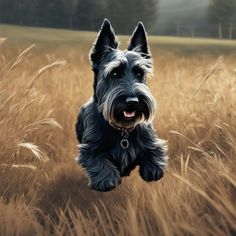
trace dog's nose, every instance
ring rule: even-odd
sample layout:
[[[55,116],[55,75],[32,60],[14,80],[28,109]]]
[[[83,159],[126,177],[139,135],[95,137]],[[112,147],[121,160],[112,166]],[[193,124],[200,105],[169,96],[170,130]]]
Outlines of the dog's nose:
[[[127,105],[131,106],[132,105],[136,105],[140,102],[139,101],[138,97],[127,97],[126,100]]]

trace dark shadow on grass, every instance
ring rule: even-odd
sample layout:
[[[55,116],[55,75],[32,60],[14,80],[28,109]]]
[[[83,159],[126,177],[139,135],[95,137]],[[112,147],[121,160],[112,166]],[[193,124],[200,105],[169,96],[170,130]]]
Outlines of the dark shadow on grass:
[[[128,185],[125,183],[121,186],[119,186],[114,190],[105,193],[92,190],[88,187],[88,180],[85,174],[77,164],[73,163],[67,163],[69,164],[64,164],[51,173],[49,175],[50,180],[44,182],[39,188],[39,196],[41,196],[38,202],[38,208],[41,209],[44,214],[52,216],[55,216],[55,212],[61,209],[65,212],[69,209],[75,209],[80,211],[86,216],[90,218],[96,215],[95,207],[102,212],[105,206],[108,213],[112,213],[116,208],[116,210],[121,209],[125,207],[127,202],[128,196],[131,193]]]

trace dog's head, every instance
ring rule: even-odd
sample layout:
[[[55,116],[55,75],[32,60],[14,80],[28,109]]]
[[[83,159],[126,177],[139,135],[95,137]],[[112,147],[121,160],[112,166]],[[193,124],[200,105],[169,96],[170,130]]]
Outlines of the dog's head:
[[[152,60],[151,55],[147,41],[146,32],[143,25],[140,21],[132,34],[127,50],[123,51],[117,50],[118,43],[113,29],[109,21],[105,19],[97,38],[91,50],[90,58],[95,76],[94,85],[94,98],[98,105],[99,112],[101,112],[106,120],[111,124],[126,129],[135,127],[139,122],[150,122],[154,116],[155,106],[155,101],[147,86],[146,79],[148,75],[152,73]]]

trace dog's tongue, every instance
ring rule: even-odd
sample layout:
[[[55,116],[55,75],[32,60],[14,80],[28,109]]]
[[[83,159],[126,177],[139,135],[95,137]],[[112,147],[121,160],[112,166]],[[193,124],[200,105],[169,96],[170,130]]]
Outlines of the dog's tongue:
[[[124,117],[129,118],[131,118],[135,116],[135,111],[130,112],[124,111],[123,114],[124,112]]]

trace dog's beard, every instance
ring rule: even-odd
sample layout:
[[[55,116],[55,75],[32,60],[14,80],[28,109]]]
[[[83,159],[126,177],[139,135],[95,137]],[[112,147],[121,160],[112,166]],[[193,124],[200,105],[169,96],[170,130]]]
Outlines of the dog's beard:
[[[116,102],[116,100],[110,108],[108,108],[108,114],[109,112],[108,118],[105,114],[106,112],[103,113],[103,114],[105,118],[110,124],[120,127],[130,129],[128,128],[133,128],[139,123],[145,120],[142,118],[144,117],[142,113],[135,108],[128,108],[122,103]]]
[[[113,125],[123,128],[130,129],[128,128],[133,128],[140,123],[144,122],[149,123],[153,120],[156,105],[155,100],[151,94],[150,91],[146,85],[140,83],[136,83],[133,87],[133,94],[139,98],[139,103],[135,106],[128,107],[125,103],[125,98],[128,95],[123,91],[117,88],[114,89],[109,93],[104,96],[104,101],[99,107],[99,108],[103,115],[106,121]]]

